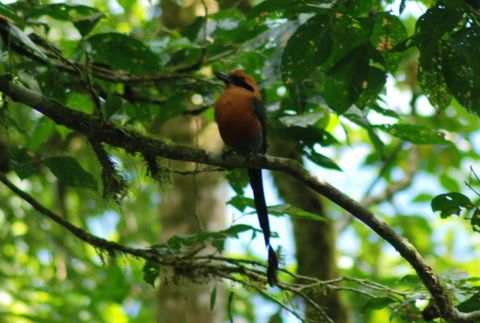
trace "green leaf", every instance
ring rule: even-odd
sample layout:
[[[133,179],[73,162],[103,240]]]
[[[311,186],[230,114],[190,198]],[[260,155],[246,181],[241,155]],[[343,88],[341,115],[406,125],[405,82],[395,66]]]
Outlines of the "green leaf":
[[[397,16],[384,12],[376,15],[372,31],[371,40],[372,45],[381,53],[385,61],[385,65],[389,72],[394,72],[402,57],[402,54],[397,52],[391,51],[393,48],[407,38],[407,34],[406,29],[401,20]]]
[[[35,169],[36,164],[34,159],[31,155],[28,150],[24,148],[10,147],[11,165],[12,168],[16,173],[20,179],[25,179],[27,178],[36,172],[36,167]]]
[[[323,222],[327,222],[331,221],[327,218],[318,215],[301,209],[293,206],[289,204],[282,204],[268,207],[268,211],[270,215],[278,216],[289,215],[289,216],[301,219],[308,219]]]
[[[454,6],[450,7],[440,4],[429,9],[417,20],[416,27],[416,33],[414,37],[415,42],[420,49],[436,44],[441,39],[443,35],[453,30],[453,28],[457,26],[458,21],[462,18],[462,13],[459,6]]]
[[[109,66],[114,69],[128,71],[135,75],[150,74],[158,71],[159,65],[157,56],[152,52],[150,48],[135,38],[123,34],[111,32],[111,33],[96,34],[85,41],[90,45],[89,52],[95,63],[101,63]]]
[[[52,172],[59,180],[70,186],[88,188],[92,190],[97,191],[97,184],[96,180],[93,175],[85,171],[80,165],[77,160],[72,157],[68,156],[62,156],[58,157],[50,157],[43,160],[42,161]]]
[[[374,61],[378,62],[383,59],[369,43],[354,49],[338,62],[335,65],[327,74],[323,91],[323,96],[329,107],[340,114],[346,111],[352,104],[357,103],[358,107],[362,108],[371,101],[376,99],[385,84],[386,78],[385,72],[370,64]]]
[[[216,286],[215,286],[210,295],[210,310],[212,311],[214,309],[216,302],[217,293],[217,289]]]
[[[369,125],[370,126],[366,126],[366,128],[368,135],[380,157],[384,161],[386,157],[385,150],[385,145],[378,135],[377,134],[374,128]]]
[[[454,178],[445,173],[441,173],[439,177],[440,184],[448,191],[460,191],[461,189],[461,187],[457,180]]]
[[[63,3],[58,3],[54,4],[51,4],[36,10],[32,10],[32,16],[37,17],[47,15],[53,18],[60,20],[72,22],[75,27],[80,33],[83,36],[87,35],[104,16],[104,14],[95,8],[83,5],[70,5]]]
[[[188,26],[182,29],[181,33],[184,37],[188,38],[191,42],[196,42],[199,37],[200,33],[203,29],[203,27],[205,24],[205,17],[199,17],[201,16],[197,17],[196,17],[194,21]]]
[[[184,247],[190,247],[193,245],[201,243],[203,244],[208,241],[216,248],[221,251],[224,249],[224,243],[226,238],[237,238],[240,233],[251,231],[255,234],[257,232],[261,232],[261,231],[249,225],[243,224],[238,224],[230,227],[223,231],[213,232],[203,231],[193,235],[189,235],[183,236],[175,235],[168,239],[166,243],[157,245],[151,247],[158,250],[165,249],[175,253],[181,252]]]
[[[236,195],[226,203],[231,205],[241,212],[244,212],[247,207],[253,207],[254,209],[254,203],[253,199],[245,197],[240,195]]]
[[[440,53],[445,50],[436,45],[421,48],[421,53],[419,61],[418,72],[418,81],[420,86],[433,106],[438,109],[444,109],[451,103],[452,96],[448,88],[446,79],[444,75],[443,66],[443,59]]]
[[[166,121],[174,117],[179,115],[186,110],[184,102],[185,100],[185,94],[180,91],[169,96],[165,103],[164,102],[159,110],[156,106],[157,111],[156,111],[158,118],[162,121]]]
[[[249,179],[245,169],[232,169],[234,170],[230,170],[226,173],[226,177],[230,185],[238,195],[242,195],[245,187],[249,182]]]
[[[242,233],[250,231],[254,231],[255,232],[259,231],[259,230],[249,225],[243,224],[236,224],[238,225],[234,225],[224,230],[219,232],[226,235],[226,236],[233,237],[238,237],[239,234]]]
[[[373,110],[385,116],[398,119],[400,118],[399,114],[395,111],[384,108],[376,104],[371,104],[373,105],[370,105],[371,110]]]
[[[422,282],[418,276],[419,275],[412,274],[408,274],[406,275],[400,279],[400,283],[415,287],[422,284]]]
[[[400,228],[402,236],[404,237],[414,244],[419,250],[421,252],[429,253],[431,249],[431,242],[429,237],[431,236],[433,230],[429,222],[424,217],[415,215],[404,215],[400,214],[395,216],[391,224],[396,228]]]
[[[101,111],[104,119],[107,120],[116,112],[122,107],[123,103],[124,102],[122,98],[116,95],[109,95],[107,99],[102,105],[101,103]]]
[[[462,14],[459,8],[438,5],[431,8],[423,15],[418,20],[416,26],[416,33],[413,38],[415,43],[420,49],[420,61],[418,75],[420,87],[425,91],[431,104],[437,108],[442,109],[448,106],[451,101],[451,96],[450,92],[456,92],[448,89],[447,86],[448,79],[447,75],[443,70],[448,67],[448,64],[451,60],[443,54],[446,50],[441,42],[442,37],[453,29],[461,18]],[[455,68],[457,68],[457,60],[453,59]],[[444,60],[448,63],[446,66]]]
[[[117,0],[118,4],[123,8],[125,12],[131,12],[132,9],[135,5],[137,1],[135,0],[134,1],[130,0]]]
[[[328,169],[332,169],[342,171],[342,170],[333,160],[326,156],[322,154],[313,151],[309,152],[306,152],[308,158],[316,164],[320,166]]]
[[[86,36],[96,25],[104,16],[104,14],[100,12],[97,12],[88,17],[74,21],[73,23],[82,36]]]
[[[328,15],[316,15],[298,28],[296,32],[289,39],[283,52],[281,70],[283,82],[287,85],[303,82],[307,77],[315,71],[317,67],[327,59],[331,51],[332,41],[330,37],[330,32],[328,25],[330,18]]]
[[[442,55],[442,68],[446,83],[450,91],[455,97],[460,104],[464,106],[467,110],[480,116],[480,91],[477,90],[480,88],[480,62],[478,58],[480,55],[480,27],[473,25],[472,27],[461,30],[453,34],[443,48]]]
[[[336,65],[339,61],[343,59],[350,53],[357,48],[367,46],[370,42],[371,33],[374,20],[370,17],[366,18],[355,18],[348,14],[336,14],[334,20],[332,21],[331,36],[334,41],[331,55],[325,63],[325,69],[329,69]]]
[[[383,142],[377,134],[374,127],[366,117],[366,116],[355,113],[348,113],[344,115],[348,120],[353,122],[363,128],[367,130],[368,135],[380,157],[383,161],[386,158],[385,153],[385,146]]]
[[[180,251],[181,250],[183,246],[190,246],[194,244],[198,241],[196,236],[195,235],[183,236],[174,235],[167,240],[166,245],[171,249],[176,252]]]
[[[0,3],[0,16],[3,16],[8,18],[15,22],[15,23],[19,25],[23,24],[25,20],[19,16],[12,10],[6,5]]]
[[[280,117],[279,119],[282,123],[288,127],[296,126],[300,127],[304,127],[314,126],[318,122],[324,119],[329,117],[327,111],[322,111],[320,112],[306,113],[295,115],[289,115]]]
[[[71,109],[87,113],[91,113],[94,111],[94,107],[91,98],[91,96],[77,92],[76,91],[74,92],[68,93],[68,97],[66,99],[66,105]]]
[[[283,323],[282,315],[281,311],[277,311],[269,318],[267,323]]]
[[[434,197],[431,203],[431,207],[433,211],[441,211],[441,217],[445,218],[453,214],[460,215],[461,210],[462,208],[469,209],[473,209],[474,205],[467,196],[457,192],[451,192],[449,193],[441,194]]]
[[[0,36],[2,29],[5,34],[10,36],[10,39],[3,39],[3,43],[10,43],[11,42],[21,47],[24,51],[30,52],[36,56],[40,59],[46,62],[50,62],[48,58],[32,40],[20,29],[16,26],[10,23],[6,20],[0,19]]]
[[[422,192],[424,193],[420,193],[417,195],[415,197],[412,201],[418,203],[430,202],[433,198],[434,196],[428,193]]]
[[[55,128],[55,123],[51,119],[41,116],[43,117],[39,118],[33,131],[26,143],[25,147],[31,150],[35,150],[42,144],[44,144],[53,132]]]
[[[379,310],[387,307],[391,304],[396,302],[396,301],[388,297],[380,297],[378,298],[373,298],[371,299],[363,306],[362,311],[364,313],[373,310]]]
[[[274,130],[279,137],[284,138],[289,140],[293,140],[297,141],[303,145],[313,149],[316,144],[319,144],[324,147],[334,144],[339,142],[328,132],[322,128],[314,126],[301,127],[297,126],[291,126],[289,127],[281,126]]]
[[[399,138],[410,142],[416,144],[449,144],[450,142],[445,139],[444,135],[440,132],[434,129],[427,127],[418,125],[404,124],[394,124],[392,125],[386,124],[382,125],[375,125],[374,127],[378,128],[394,136]]]
[[[473,230],[477,232],[480,232],[480,209],[476,207],[472,215],[470,222]]]
[[[34,17],[39,17],[45,15],[49,16],[56,19],[66,21],[74,21],[78,19],[82,19],[100,11],[95,8],[83,5],[70,5],[63,3],[58,3],[54,4],[50,4],[40,8],[36,8],[30,11],[30,14]]]
[[[308,4],[308,0],[281,0],[283,1],[275,0],[267,0],[263,1],[252,9],[248,16],[251,18],[275,16],[274,14],[277,12],[291,14],[295,12],[306,8],[307,7],[302,5]]]
[[[160,264],[157,263],[150,260],[147,260],[143,268],[143,278],[145,282],[149,284],[153,287],[155,287],[154,283],[155,283],[156,278],[159,277],[160,273]]]
[[[476,293],[468,299],[461,303],[456,306],[458,310],[468,313],[468,312],[472,312],[478,310],[480,310],[480,293]]]
[[[368,74],[365,80],[362,84],[362,89],[360,94],[358,98],[355,102],[355,105],[361,109],[372,104],[376,101],[386,82],[386,74],[384,70],[373,66],[369,66]]]
[[[318,215],[301,209],[288,204],[279,204],[281,205],[269,206],[268,209],[268,214],[275,216],[281,216],[288,215],[292,217],[307,219],[324,222],[329,221],[327,218],[322,217]],[[247,207],[255,209],[255,205],[253,199],[242,196],[237,195],[231,199],[228,203],[238,209],[239,211],[244,212]],[[253,229],[249,227],[247,228],[240,228],[244,231]]]

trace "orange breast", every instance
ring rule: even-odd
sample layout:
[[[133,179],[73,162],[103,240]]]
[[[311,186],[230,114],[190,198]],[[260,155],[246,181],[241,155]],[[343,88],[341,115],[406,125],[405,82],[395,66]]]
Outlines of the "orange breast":
[[[264,138],[262,138],[262,126],[255,113],[253,103],[253,95],[245,90],[236,88],[230,88],[223,93],[215,103],[215,118],[218,125],[221,137],[226,144],[242,152],[258,152],[261,148]]]

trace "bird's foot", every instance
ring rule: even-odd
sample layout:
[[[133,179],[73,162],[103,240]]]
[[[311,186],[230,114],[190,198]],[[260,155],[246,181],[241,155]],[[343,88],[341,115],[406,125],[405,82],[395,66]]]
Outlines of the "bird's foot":
[[[236,153],[235,149],[231,147],[225,147],[222,151],[222,158],[226,158]]]

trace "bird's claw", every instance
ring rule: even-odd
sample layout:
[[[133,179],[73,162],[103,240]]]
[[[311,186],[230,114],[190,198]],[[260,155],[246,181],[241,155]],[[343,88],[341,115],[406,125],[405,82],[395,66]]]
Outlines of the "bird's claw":
[[[227,147],[223,149],[222,154],[222,158],[226,158],[236,153],[236,151],[231,147]]]

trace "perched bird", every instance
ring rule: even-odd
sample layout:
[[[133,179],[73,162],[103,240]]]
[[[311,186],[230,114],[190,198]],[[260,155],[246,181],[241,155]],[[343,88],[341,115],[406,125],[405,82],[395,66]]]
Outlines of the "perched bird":
[[[261,95],[254,79],[242,70],[236,70],[229,74],[215,72],[216,77],[225,83],[226,88],[215,103],[215,119],[218,125],[220,134],[224,142],[238,152],[242,154],[264,154],[267,148],[266,137],[266,112],[261,100]],[[257,169],[249,168],[248,172],[251,186],[253,191],[256,210],[268,252],[268,262],[267,279],[269,284],[273,286],[277,282],[276,275],[278,267],[278,261],[274,250],[270,244],[270,229],[268,216],[268,212],[265,200],[262,178],[262,169]]]

